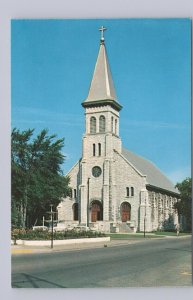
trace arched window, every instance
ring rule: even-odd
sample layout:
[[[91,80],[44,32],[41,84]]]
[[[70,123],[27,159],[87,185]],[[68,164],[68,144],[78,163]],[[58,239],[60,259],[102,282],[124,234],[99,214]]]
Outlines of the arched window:
[[[113,127],[114,119],[112,115],[111,120],[111,132],[113,132]]]
[[[74,189],[74,198],[78,197],[77,196],[76,189]]]
[[[78,203],[74,203],[72,207],[73,213],[73,219],[74,221],[78,221]]]
[[[174,199],[172,197],[171,204],[172,208],[174,208]]]
[[[96,147],[94,143],[93,145],[93,156],[97,155],[96,154]]]
[[[172,202],[172,197],[170,195],[170,207],[171,209],[173,205]]]
[[[96,118],[92,116],[90,119],[90,133],[93,133],[91,134],[96,133]]]
[[[131,215],[131,205],[129,203],[125,202],[124,201],[121,205],[121,218],[122,222],[130,221]]]
[[[70,189],[69,193],[69,197],[72,198],[72,189]]]
[[[155,216],[154,209],[152,209],[151,212],[151,221],[154,222]]]
[[[101,143],[98,143],[98,155],[101,156]]]
[[[131,196],[134,196],[134,187],[131,187]]]
[[[129,187],[126,187],[126,196],[129,197]]]
[[[102,114],[99,119],[99,132],[101,133],[105,132],[105,128],[106,130],[105,126],[106,128],[105,124],[106,126],[105,122],[105,118]]]
[[[117,136],[117,119],[115,119],[115,133]]]

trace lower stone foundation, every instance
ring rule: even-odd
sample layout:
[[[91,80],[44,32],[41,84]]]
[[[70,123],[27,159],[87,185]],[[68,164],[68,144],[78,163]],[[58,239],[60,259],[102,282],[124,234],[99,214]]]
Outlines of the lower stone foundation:
[[[99,221],[95,222],[89,223],[89,229],[93,231],[98,231],[106,233],[134,233],[138,230],[137,229],[130,221],[126,222],[121,222],[115,223],[106,221]],[[76,228],[80,230],[87,230],[88,228],[86,224],[81,224],[77,221],[78,222],[72,221],[68,221],[64,222],[60,222],[55,229],[55,231],[70,230],[71,230],[74,228]]]

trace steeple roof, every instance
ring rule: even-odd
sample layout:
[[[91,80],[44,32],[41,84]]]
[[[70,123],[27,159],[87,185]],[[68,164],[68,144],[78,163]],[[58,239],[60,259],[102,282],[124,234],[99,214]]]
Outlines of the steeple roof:
[[[108,61],[107,54],[105,46],[103,32],[106,29],[102,26],[99,30],[101,31],[101,39],[99,51],[98,56],[95,67],[88,95],[85,101],[82,103],[83,107],[94,106],[92,105],[103,104],[110,104],[119,110],[123,107],[118,103],[112,78],[110,67]]]

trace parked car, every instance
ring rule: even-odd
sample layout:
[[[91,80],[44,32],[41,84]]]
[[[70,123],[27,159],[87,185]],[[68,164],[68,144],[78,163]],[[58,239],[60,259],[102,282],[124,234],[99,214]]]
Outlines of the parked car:
[[[33,226],[33,228],[31,229],[36,230],[43,230],[44,231],[48,230],[48,227],[46,226]]]

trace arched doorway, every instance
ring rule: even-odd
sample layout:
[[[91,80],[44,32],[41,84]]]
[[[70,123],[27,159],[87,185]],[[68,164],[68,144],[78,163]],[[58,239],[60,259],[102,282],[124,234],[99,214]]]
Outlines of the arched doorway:
[[[121,205],[121,218],[122,222],[130,221],[131,211],[131,205],[127,202],[123,202]]]
[[[73,219],[74,221],[78,221],[78,203],[74,203],[72,207],[73,213]]]
[[[91,205],[91,222],[94,222],[103,220],[103,211],[102,204],[98,201],[93,201]]]

